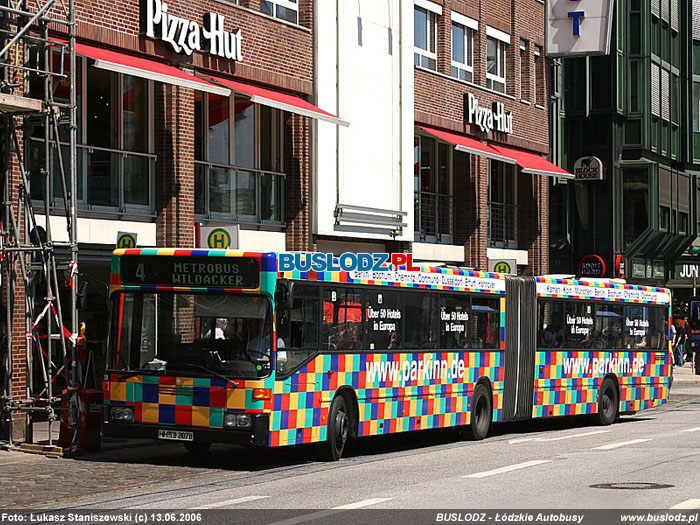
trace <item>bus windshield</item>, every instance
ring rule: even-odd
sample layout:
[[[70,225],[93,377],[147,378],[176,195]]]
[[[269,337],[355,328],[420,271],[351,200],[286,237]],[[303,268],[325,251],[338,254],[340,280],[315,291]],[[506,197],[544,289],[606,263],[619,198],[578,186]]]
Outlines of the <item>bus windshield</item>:
[[[114,370],[194,373],[194,375],[221,375],[238,378],[258,378],[270,373],[272,319],[270,302],[266,297],[252,295],[200,294],[169,292],[122,292],[113,296],[109,362]]]

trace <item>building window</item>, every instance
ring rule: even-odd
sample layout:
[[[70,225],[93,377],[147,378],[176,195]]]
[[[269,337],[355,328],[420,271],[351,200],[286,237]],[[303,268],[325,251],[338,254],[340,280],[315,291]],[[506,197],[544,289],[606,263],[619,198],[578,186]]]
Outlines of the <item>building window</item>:
[[[488,88],[501,93],[505,93],[506,89],[506,51],[507,45],[504,41],[488,36],[486,46],[487,62],[486,79]]]
[[[418,7],[414,7],[414,65],[433,70],[437,70],[437,13]]]
[[[630,246],[649,225],[649,178],[648,171],[644,169],[632,169],[623,171],[623,238],[625,249]]]
[[[77,63],[79,69],[76,78],[78,97],[78,118],[77,197],[80,208],[95,211],[151,215],[154,210],[154,188],[155,158],[152,121],[153,93],[152,82],[142,78],[113,72],[85,65],[85,59],[79,57]],[[43,199],[42,171],[45,155],[43,121],[24,136],[29,142],[28,158],[32,197],[37,200]],[[52,145],[50,149],[55,176],[51,182],[52,205],[62,206],[63,195],[56,148]],[[68,126],[61,126],[59,130],[65,173],[69,172]],[[58,100],[69,97],[65,81],[58,81],[54,90]]]
[[[525,101],[529,101],[529,74],[529,68],[527,50],[527,41],[521,39],[519,46],[520,68],[520,78],[521,96],[521,100]]]
[[[298,24],[298,4],[297,0],[260,0],[260,10],[264,13],[294,24]]]
[[[542,48],[539,46],[535,46],[534,51],[533,93],[533,99],[538,106],[545,106],[546,87],[544,83],[544,69],[542,66],[543,62],[542,53]]]
[[[473,82],[473,53],[474,29],[466,26],[453,20],[452,25],[452,50],[451,75],[454,77],[464,81]],[[455,15],[453,12],[453,19]]]
[[[250,224],[281,224],[283,220],[283,196],[284,176],[282,172],[283,162],[283,113],[279,110],[256,104],[243,97],[222,97],[217,95],[195,92],[195,215],[204,220],[214,220]]]
[[[414,180],[416,240],[420,241],[439,242],[448,244],[452,242],[453,228],[453,203],[451,191],[451,146],[428,137],[416,136],[414,143]]]
[[[693,132],[700,132],[700,82],[693,82],[693,86],[692,103],[693,107],[692,111],[693,119]]]
[[[490,161],[489,192],[489,244],[494,247],[517,249],[517,227],[518,221],[516,167],[512,165],[496,161]]]

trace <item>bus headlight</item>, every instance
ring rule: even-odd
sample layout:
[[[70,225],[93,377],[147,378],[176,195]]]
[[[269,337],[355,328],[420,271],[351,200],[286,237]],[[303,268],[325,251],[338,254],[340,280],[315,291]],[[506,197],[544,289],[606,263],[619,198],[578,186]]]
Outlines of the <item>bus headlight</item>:
[[[133,422],[134,418],[134,413],[132,408],[128,407],[112,407],[110,413],[110,418],[115,421],[129,422]]]
[[[252,425],[252,418],[250,414],[241,414],[237,416],[237,426],[240,428],[250,428]]]
[[[224,426],[228,428],[239,429],[247,429],[252,427],[252,416],[249,414],[226,414],[224,418]]]

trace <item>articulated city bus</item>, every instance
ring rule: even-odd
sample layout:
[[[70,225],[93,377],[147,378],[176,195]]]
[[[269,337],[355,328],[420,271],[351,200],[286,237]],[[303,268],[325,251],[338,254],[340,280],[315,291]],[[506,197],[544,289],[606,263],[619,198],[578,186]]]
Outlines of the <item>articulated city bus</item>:
[[[115,251],[112,266],[108,369],[104,381],[104,434],[109,435],[183,441],[189,451],[205,451],[213,441],[271,447],[315,442],[325,459],[338,460],[349,441],[359,437],[445,427],[462,427],[473,439],[485,438],[492,423],[542,417],[587,414],[602,424],[611,424],[619,415],[655,406],[667,401],[671,370],[669,336],[670,298],[669,290],[628,285],[515,277],[449,268],[422,267],[419,271],[278,272],[278,254],[206,250],[134,249]]]

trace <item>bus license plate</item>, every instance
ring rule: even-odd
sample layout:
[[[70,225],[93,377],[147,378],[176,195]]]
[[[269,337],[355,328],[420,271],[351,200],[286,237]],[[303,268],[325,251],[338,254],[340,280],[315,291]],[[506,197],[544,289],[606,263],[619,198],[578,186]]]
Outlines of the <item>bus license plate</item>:
[[[159,429],[158,434],[158,438],[164,440],[187,441],[194,441],[194,436],[193,432],[168,430]]]

